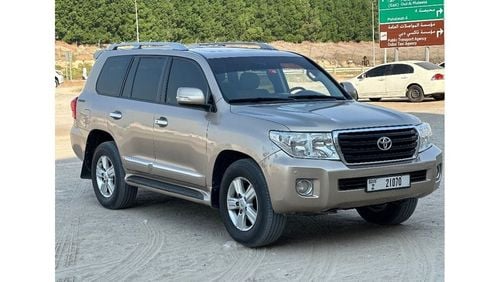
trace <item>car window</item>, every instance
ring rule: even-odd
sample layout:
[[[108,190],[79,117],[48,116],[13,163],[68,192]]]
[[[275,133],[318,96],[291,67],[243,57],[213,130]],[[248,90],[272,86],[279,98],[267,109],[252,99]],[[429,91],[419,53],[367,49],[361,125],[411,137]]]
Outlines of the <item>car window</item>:
[[[272,100],[303,101],[301,97],[305,99],[320,95],[319,96],[324,99],[346,99],[343,93],[335,83],[325,72],[318,68],[306,59],[302,57],[288,56],[265,56],[261,57],[253,56],[251,57],[213,58],[208,60],[224,98],[228,102],[233,102],[249,100]],[[324,98],[320,96],[328,96]]]
[[[107,58],[101,71],[97,82],[96,89],[99,94],[110,96],[119,96],[121,93],[122,86],[130,64],[133,56],[115,56]]]
[[[163,73],[167,60],[165,57],[144,57],[140,59],[138,64],[133,83],[131,94],[131,98],[145,101],[149,101],[153,102],[156,101],[161,80]]]
[[[396,75],[413,73],[414,71],[413,67],[410,66],[405,64],[393,64],[389,71],[385,74],[388,75]]]
[[[385,75],[385,71],[386,67],[385,65],[383,66],[376,67],[370,70],[365,73],[365,77],[369,78],[370,77],[376,77]]]
[[[199,65],[195,62],[191,60],[178,58],[174,58],[172,64],[168,81],[167,92],[167,103],[173,105],[177,105],[176,97],[178,88],[183,87],[189,87],[201,89],[207,98],[208,94],[208,84],[204,74],[202,70]]]
[[[298,65],[294,64],[282,64],[282,69],[289,87],[289,89],[297,89],[304,88],[309,89],[324,95],[330,95],[328,90],[325,85],[320,81],[314,79],[316,79],[310,72],[304,71],[304,69]]]
[[[419,62],[415,63],[415,64],[427,70],[429,70],[442,69],[443,67],[437,65],[429,62]]]

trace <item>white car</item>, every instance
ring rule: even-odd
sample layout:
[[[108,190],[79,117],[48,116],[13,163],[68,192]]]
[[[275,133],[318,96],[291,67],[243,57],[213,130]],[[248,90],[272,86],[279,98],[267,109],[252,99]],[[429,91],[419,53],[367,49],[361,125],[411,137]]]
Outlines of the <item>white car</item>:
[[[444,82],[444,68],[432,63],[424,61],[400,61],[379,65],[374,67],[354,78],[347,80],[356,88],[358,99],[368,98],[372,101],[378,101],[382,98],[387,98],[406,97],[412,102],[421,102],[426,97],[430,96],[437,100],[443,100],[445,91]]]
[[[62,83],[64,82],[64,77],[62,72],[57,70],[55,72],[55,86],[57,87]]]

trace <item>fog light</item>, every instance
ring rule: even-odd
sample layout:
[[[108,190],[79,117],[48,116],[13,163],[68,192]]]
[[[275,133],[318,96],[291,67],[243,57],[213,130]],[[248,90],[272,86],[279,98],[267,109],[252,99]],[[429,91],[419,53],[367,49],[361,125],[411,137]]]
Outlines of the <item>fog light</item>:
[[[436,182],[440,181],[442,174],[442,164],[439,164],[437,167],[436,178]]]
[[[312,196],[313,192],[313,183],[311,180],[307,179],[300,179],[296,181],[296,190],[299,195],[304,196]]]

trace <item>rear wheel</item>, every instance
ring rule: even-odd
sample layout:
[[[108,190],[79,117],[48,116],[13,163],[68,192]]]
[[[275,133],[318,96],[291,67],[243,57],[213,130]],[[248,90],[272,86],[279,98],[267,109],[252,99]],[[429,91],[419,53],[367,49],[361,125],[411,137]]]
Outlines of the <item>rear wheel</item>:
[[[95,149],[92,161],[92,181],[95,194],[101,205],[110,209],[120,209],[132,206],[136,197],[137,191],[137,187],[134,187],[127,184],[124,179],[125,175],[118,151],[114,142],[104,142]]]
[[[59,81],[56,77],[55,79],[55,87],[58,87],[59,85]]]
[[[258,247],[270,244],[277,240],[281,235],[285,227],[286,217],[273,211],[266,181],[258,165],[250,159],[243,159],[235,162],[228,167],[223,177],[221,184],[221,191],[219,197],[220,207],[219,209],[222,220],[230,236],[236,241],[248,247]]]
[[[383,225],[396,225],[401,223],[409,219],[415,210],[419,199],[413,198],[378,205],[356,208],[361,217],[368,222]]]
[[[411,102],[422,102],[424,99],[424,93],[421,87],[417,85],[412,85],[408,87],[406,95]]]

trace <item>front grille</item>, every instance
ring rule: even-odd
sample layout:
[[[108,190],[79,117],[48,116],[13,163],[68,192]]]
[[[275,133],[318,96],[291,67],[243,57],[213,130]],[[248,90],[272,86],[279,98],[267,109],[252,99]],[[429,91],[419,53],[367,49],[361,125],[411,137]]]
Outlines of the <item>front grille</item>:
[[[342,132],[338,134],[338,143],[342,154],[346,163],[350,164],[374,162],[379,162],[412,158],[416,153],[418,142],[418,133],[416,129],[412,128],[405,128],[403,129],[394,129],[366,131]],[[383,136],[390,138],[392,142],[392,147],[386,151],[381,150],[377,145],[377,141]]]
[[[346,179],[339,179],[338,184],[338,188],[340,191],[360,189],[365,189],[367,186],[367,180],[370,178],[385,177],[383,176],[373,176],[369,177],[350,178]],[[410,172],[410,183],[420,182],[426,180],[426,170],[420,170],[422,171],[418,171]]]

